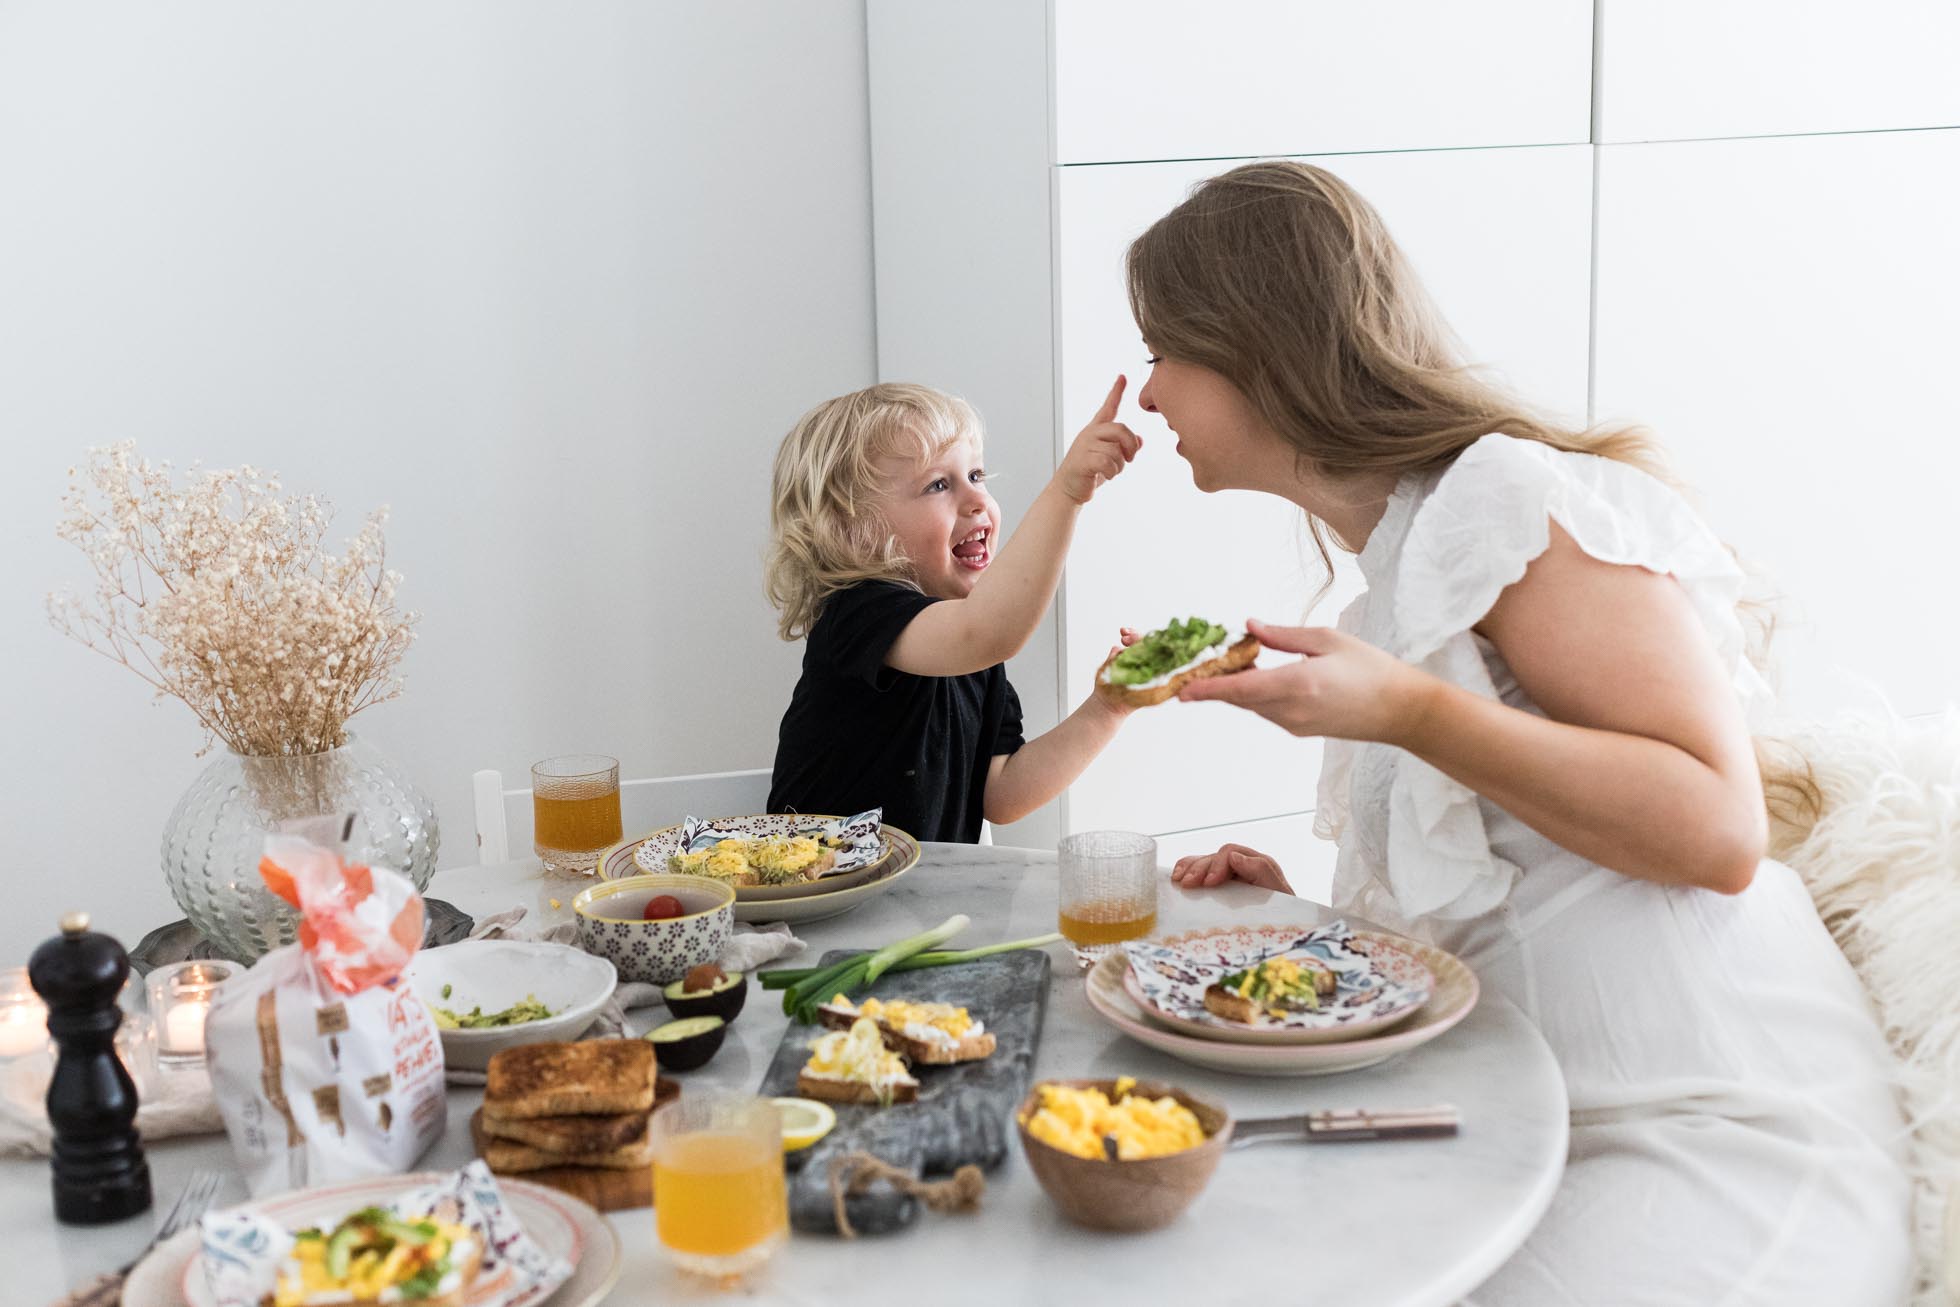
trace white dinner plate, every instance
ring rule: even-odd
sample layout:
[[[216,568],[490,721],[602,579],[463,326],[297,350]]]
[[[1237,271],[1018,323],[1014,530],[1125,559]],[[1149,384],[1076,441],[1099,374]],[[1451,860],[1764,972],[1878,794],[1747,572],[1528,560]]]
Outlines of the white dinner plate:
[[[513,1213],[529,1235],[546,1251],[564,1258],[573,1265],[572,1276],[537,1307],[596,1307],[610,1292],[620,1277],[621,1245],[610,1224],[589,1205],[566,1194],[511,1177],[498,1177],[498,1183]],[[215,1307],[201,1269],[201,1230],[194,1224],[152,1250],[131,1272],[123,1291],[123,1307]],[[403,1192],[441,1181],[440,1173],[419,1173],[368,1179],[289,1192],[249,1204],[291,1230],[313,1225],[331,1227],[352,1211],[368,1205],[384,1205]],[[465,1296],[466,1307],[495,1307],[497,1294],[481,1297]]]

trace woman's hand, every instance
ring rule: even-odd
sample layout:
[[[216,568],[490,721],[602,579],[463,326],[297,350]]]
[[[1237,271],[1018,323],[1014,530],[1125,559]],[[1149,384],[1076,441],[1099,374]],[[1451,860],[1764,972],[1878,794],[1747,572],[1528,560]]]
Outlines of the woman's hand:
[[[1126,425],[1114,420],[1126,385],[1126,378],[1119,375],[1101,407],[1073,442],[1056,471],[1052,482],[1069,500],[1078,505],[1086,505],[1102,483],[1120,474],[1141,449],[1141,439]]]
[[[1253,620],[1247,628],[1266,648],[1303,655],[1297,662],[1200,679],[1187,684],[1178,695],[1184,701],[1218,700],[1249,709],[1296,736],[1323,736],[1394,744],[1407,737],[1421,720],[1430,690],[1441,682],[1364,641],[1332,629],[1273,626]]]
[[[1293,890],[1276,861],[1268,856],[1242,845],[1227,843],[1214,854],[1183,857],[1174,866],[1171,877],[1173,883],[1185,888],[1211,888],[1232,880],[1243,881],[1256,886],[1292,894]]]

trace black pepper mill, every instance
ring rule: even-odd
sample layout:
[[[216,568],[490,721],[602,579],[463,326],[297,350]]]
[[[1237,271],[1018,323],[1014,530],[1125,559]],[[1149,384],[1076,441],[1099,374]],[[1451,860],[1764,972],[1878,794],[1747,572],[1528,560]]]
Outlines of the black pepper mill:
[[[133,1122],[137,1111],[136,1088],[114,1049],[114,1037],[123,1017],[117,998],[130,969],[127,953],[112,936],[88,931],[88,914],[74,912],[60,919],[61,936],[44,942],[30,958],[28,979],[49,1007],[48,1029],[58,1046],[58,1059],[45,1103],[53,1130],[52,1161],[54,1207],[58,1221],[74,1224],[105,1224],[147,1211],[152,1201],[150,1174]]]

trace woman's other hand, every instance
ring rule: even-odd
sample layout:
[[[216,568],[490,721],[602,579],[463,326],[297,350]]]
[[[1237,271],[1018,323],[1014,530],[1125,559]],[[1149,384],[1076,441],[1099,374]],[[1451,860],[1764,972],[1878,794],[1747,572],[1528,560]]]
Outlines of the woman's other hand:
[[[1441,682],[1364,641],[1330,628],[1273,626],[1253,620],[1247,628],[1266,648],[1303,655],[1296,662],[1200,679],[1185,685],[1178,697],[1187,702],[1218,700],[1249,709],[1298,737],[1323,736],[1397,744],[1419,723],[1429,690]]]
[[[1292,894],[1293,890],[1276,861],[1267,855],[1242,845],[1227,843],[1213,854],[1184,857],[1175,863],[1171,875],[1172,883],[1185,888],[1212,888],[1232,880],[1238,880],[1260,887]]]

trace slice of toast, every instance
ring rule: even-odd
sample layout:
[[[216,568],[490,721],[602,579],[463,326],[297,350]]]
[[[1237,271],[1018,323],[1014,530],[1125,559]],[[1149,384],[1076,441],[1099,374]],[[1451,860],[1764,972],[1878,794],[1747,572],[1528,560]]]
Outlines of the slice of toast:
[[[948,1042],[917,1038],[883,1021],[877,1021],[879,1031],[887,1047],[900,1054],[915,1065],[948,1065],[985,1059],[995,1051],[996,1041],[993,1032],[984,1032]],[[848,1030],[861,1014],[856,1010],[823,1005],[818,1010],[821,1024],[828,1029]]]
[[[487,1119],[506,1120],[572,1115],[602,1115],[649,1111],[654,1101],[655,1061],[653,1045],[641,1039],[601,1039],[576,1042],[544,1042],[503,1049],[490,1058],[483,1105]]]
[[[481,1154],[492,1171],[500,1174],[519,1173],[561,1166],[576,1166],[623,1170],[652,1165],[653,1158],[652,1139],[644,1135],[638,1141],[612,1149],[571,1153],[545,1149],[503,1138],[490,1137],[485,1139]]]
[[[1112,653],[1099,668],[1095,680],[1096,692],[1116,703],[1130,707],[1145,707],[1163,703],[1175,697],[1184,686],[1194,680],[1241,671],[1254,664],[1260,646],[1256,637],[1247,634],[1228,644],[1216,655],[1177,672],[1161,684],[1142,689],[1113,684],[1108,678],[1110,667],[1120,650]]]
[[[1218,982],[1212,982],[1203,992],[1203,1002],[1207,1010],[1225,1019],[1240,1023],[1250,1024],[1268,1007],[1293,1008],[1296,1004],[1288,1002],[1265,1004],[1250,997],[1242,996]],[[1338,976],[1323,966],[1316,963],[1305,967],[1313,976],[1316,994],[1325,997],[1333,994],[1338,984]]]
[[[631,1146],[645,1140],[650,1114],[645,1111],[602,1115],[577,1115],[511,1119],[485,1116],[486,1134],[494,1138],[561,1154],[598,1153]]]
[[[882,1094],[879,1089],[865,1082],[814,1074],[805,1069],[799,1073],[797,1092],[800,1096],[833,1102],[878,1105],[914,1102],[918,1096],[919,1082],[908,1076],[888,1084],[889,1095]]]

